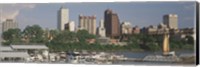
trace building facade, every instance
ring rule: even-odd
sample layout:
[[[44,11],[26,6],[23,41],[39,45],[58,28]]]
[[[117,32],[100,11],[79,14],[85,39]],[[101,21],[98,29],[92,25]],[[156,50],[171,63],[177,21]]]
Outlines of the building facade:
[[[120,24],[119,19],[117,13],[114,13],[111,9],[107,9],[106,11],[105,9],[104,16],[104,25],[106,29],[106,36],[113,38],[118,38],[120,35]]]
[[[8,19],[2,23],[2,32],[4,32],[8,30],[9,29],[19,28],[18,27],[18,26],[17,22],[12,19]]]
[[[87,16],[79,15],[79,28],[81,29],[85,29],[86,30],[91,34],[96,34],[96,16],[95,15],[91,16]]]
[[[133,27],[132,32],[132,34],[139,34],[140,32],[140,28],[138,26],[134,26],[136,27]]]
[[[166,25],[162,23],[160,23],[157,27],[157,34],[163,34],[167,31],[165,30],[168,29],[167,25]]]
[[[73,21],[71,21],[66,24],[65,25],[65,30],[68,30],[72,32],[75,32],[75,22]]]
[[[104,26],[104,20],[100,20],[98,30],[97,28],[98,31],[97,32],[98,36],[103,37],[107,36],[106,35],[105,32],[106,34],[106,30]]]
[[[58,21],[57,28],[61,31],[63,31],[65,27],[65,24],[69,22],[69,10],[63,7],[62,7],[58,10],[58,14],[56,15],[58,15],[57,19]]]
[[[122,22],[121,27],[121,34],[132,34],[132,27],[130,22]]]
[[[157,34],[157,30],[158,30],[156,26],[154,26],[150,25],[147,29],[147,34],[151,35],[156,34]]]
[[[168,15],[164,15],[163,18],[163,22],[166,26],[167,25],[168,28],[173,29],[178,29],[178,15],[174,14],[166,14]]]

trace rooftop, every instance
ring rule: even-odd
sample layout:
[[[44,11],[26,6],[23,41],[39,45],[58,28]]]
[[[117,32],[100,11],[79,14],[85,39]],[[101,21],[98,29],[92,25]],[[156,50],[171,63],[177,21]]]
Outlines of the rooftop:
[[[9,57],[25,57],[23,58],[28,57],[30,56],[26,53],[28,52],[0,52],[0,58]]]
[[[11,45],[11,48],[14,49],[47,49],[49,48],[45,45]]]
[[[0,46],[0,51],[13,51],[11,48],[11,47]]]

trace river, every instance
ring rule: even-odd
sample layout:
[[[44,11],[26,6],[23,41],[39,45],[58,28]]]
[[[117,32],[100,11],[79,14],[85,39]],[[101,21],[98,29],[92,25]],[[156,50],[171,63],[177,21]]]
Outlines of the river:
[[[117,55],[124,55],[124,57],[131,58],[143,58],[148,55],[156,54],[157,55],[161,55],[162,53],[162,51],[153,52],[151,51],[135,52],[131,52],[125,51],[123,52],[113,52]],[[144,64],[152,64],[155,65],[153,64],[160,65],[158,64],[162,65],[166,65],[165,64],[167,65],[170,64],[174,64],[176,63],[168,62],[134,62],[128,61],[124,61],[122,62],[118,62],[113,64],[132,64],[136,65],[139,64],[137,65]],[[175,54],[179,57],[181,55],[189,55],[187,54],[192,55],[194,54],[194,51],[190,50],[183,50],[179,51],[175,51]]]

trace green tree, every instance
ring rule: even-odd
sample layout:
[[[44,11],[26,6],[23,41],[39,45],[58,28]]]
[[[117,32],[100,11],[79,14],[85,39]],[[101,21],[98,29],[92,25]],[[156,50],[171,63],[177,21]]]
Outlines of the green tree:
[[[31,43],[44,43],[44,32],[42,28],[38,25],[35,25],[31,26],[27,26],[23,31],[23,35],[26,40],[26,42],[30,44]]]
[[[57,30],[50,30],[49,32],[52,37],[55,38],[59,33],[59,31]]]
[[[77,33],[77,37],[80,42],[85,42],[87,38],[88,39],[95,38],[97,36],[90,34],[89,33],[87,30],[79,30]]]
[[[187,43],[190,44],[192,44],[193,46],[194,42],[194,38],[191,36],[186,36],[185,38]]]
[[[161,49],[161,48],[157,43],[153,42],[152,42],[148,44],[149,49],[152,51],[157,51]]]
[[[7,31],[3,32],[2,36],[4,40],[5,40],[4,45],[17,44],[21,42],[21,30],[17,28],[15,29],[8,29]]]
[[[129,40],[127,48],[131,48],[129,49],[136,48],[140,48],[139,44],[140,40],[140,35],[132,35]]]
[[[57,35],[53,40],[53,42],[58,43],[60,43],[64,44],[76,42],[76,33],[74,32],[67,31],[63,31]]]

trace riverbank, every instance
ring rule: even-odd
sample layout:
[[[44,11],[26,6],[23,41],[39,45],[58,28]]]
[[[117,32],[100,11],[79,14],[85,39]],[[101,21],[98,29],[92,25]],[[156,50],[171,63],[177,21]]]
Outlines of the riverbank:
[[[96,51],[99,52],[107,52],[111,53],[115,52],[113,53],[117,52],[119,53],[128,52],[138,53],[143,52],[141,53],[145,52],[158,53],[162,53],[162,50],[154,51],[145,50],[141,49],[135,49],[131,50],[122,50],[108,51]],[[178,54],[180,54],[180,52],[184,52],[189,53],[187,52],[192,53],[194,53],[194,50],[188,50],[182,49],[178,49],[176,50],[172,50],[170,51],[174,51]]]
[[[196,64],[196,57],[194,56],[190,57],[184,57],[180,58],[183,60],[181,62],[177,62],[177,64],[185,64],[183,65],[187,64],[185,65],[192,64]]]

